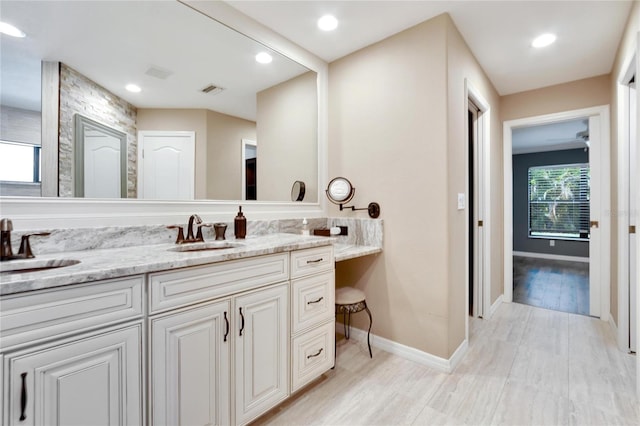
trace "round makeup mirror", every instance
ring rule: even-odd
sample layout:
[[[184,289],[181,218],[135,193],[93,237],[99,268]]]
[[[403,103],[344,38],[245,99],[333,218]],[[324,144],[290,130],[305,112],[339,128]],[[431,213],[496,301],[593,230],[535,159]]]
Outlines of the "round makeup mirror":
[[[305,194],[305,183],[302,181],[295,181],[293,184],[291,192],[291,200],[295,202],[299,202],[303,201]]]
[[[355,190],[349,180],[343,177],[336,177],[330,181],[326,192],[328,199],[335,204],[344,204],[348,202],[353,198]]]

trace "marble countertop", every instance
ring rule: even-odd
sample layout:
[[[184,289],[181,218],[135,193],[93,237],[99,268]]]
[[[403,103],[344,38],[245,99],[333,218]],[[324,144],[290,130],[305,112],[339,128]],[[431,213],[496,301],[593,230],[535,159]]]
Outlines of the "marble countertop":
[[[336,262],[351,259],[368,255],[375,254],[382,252],[382,248],[379,247],[354,245],[346,244],[334,243],[334,256]]]
[[[0,273],[0,296],[67,285],[141,274],[257,256],[328,245],[335,243],[335,238],[332,238],[280,233],[267,235],[250,237],[243,240],[224,240],[240,246],[221,250],[213,250],[189,252],[179,252],[172,250],[179,246],[172,244],[163,244],[59,253],[36,256],[35,260],[58,259],[79,260],[80,262],[74,265],[26,273],[6,272]],[[354,253],[345,250],[342,254],[350,256]],[[1,271],[4,264],[0,264]]]

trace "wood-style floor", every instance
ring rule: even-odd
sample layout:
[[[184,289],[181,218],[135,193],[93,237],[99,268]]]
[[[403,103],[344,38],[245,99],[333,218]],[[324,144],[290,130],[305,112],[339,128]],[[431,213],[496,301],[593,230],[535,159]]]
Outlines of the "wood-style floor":
[[[589,263],[543,259],[513,256],[513,301],[533,306],[559,311],[584,315],[589,315]]]
[[[580,425],[640,425],[640,405],[635,395],[635,357],[621,352],[616,345],[608,324],[595,318],[542,309],[515,303],[503,303],[490,320],[470,319],[470,343],[468,352],[452,374],[446,374],[374,348],[373,359],[369,359],[366,342],[338,340],[337,367],[308,389],[258,420],[256,424],[279,425]]]

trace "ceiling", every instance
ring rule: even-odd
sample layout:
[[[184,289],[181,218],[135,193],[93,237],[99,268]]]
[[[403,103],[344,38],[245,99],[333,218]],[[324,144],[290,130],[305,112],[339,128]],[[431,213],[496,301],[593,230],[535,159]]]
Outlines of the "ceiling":
[[[505,95],[609,73],[631,8],[632,1],[481,1],[262,1],[228,0],[228,4],[325,60],[330,62],[442,13],[449,13],[467,43],[500,95]],[[530,47],[533,37],[545,32],[552,32],[558,35],[558,41],[548,48],[539,50]],[[317,18],[328,13],[333,14],[340,21],[336,31],[325,33],[316,27]]]
[[[512,151],[513,155],[537,152],[565,150],[568,149],[581,149],[588,148],[589,135],[588,134],[588,118],[584,117],[577,119],[547,124],[524,127],[513,129],[512,134]]]
[[[193,108],[208,109],[254,121],[256,117],[256,93],[309,71],[305,67],[269,49],[251,39],[176,1],[1,1],[1,18],[17,26],[28,35],[23,38],[0,36],[0,101],[3,106],[39,111],[41,107],[40,71],[42,60],[62,62],[138,108]],[[266,66],[255,61],[255,54],[267,50],[273,57],[273,62]],[[139,94],[124,90],[127,83],[135,83],[143,89]],[[220,92],[202,93],[202,89],[211,84],[225,88]]]

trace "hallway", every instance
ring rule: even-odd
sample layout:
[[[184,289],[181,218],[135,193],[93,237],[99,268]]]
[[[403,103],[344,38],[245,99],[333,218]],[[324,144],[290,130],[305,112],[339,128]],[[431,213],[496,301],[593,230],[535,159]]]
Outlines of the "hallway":
[[[489,321],[470,318],[470,345],[468,353],[452,374],[446,374],[374,348],[374,360],[369,360],[366,343],[338,340],[337,367],[305,392],[274,411],[259,420],[258,424],[281,425],[432,425],[436,424],[499,425],[636,425],[640,423],[640,405],[635,398],[635,357],[619,351],[607,323],[589,317],[547,310],[515,303],[503,303]]]

